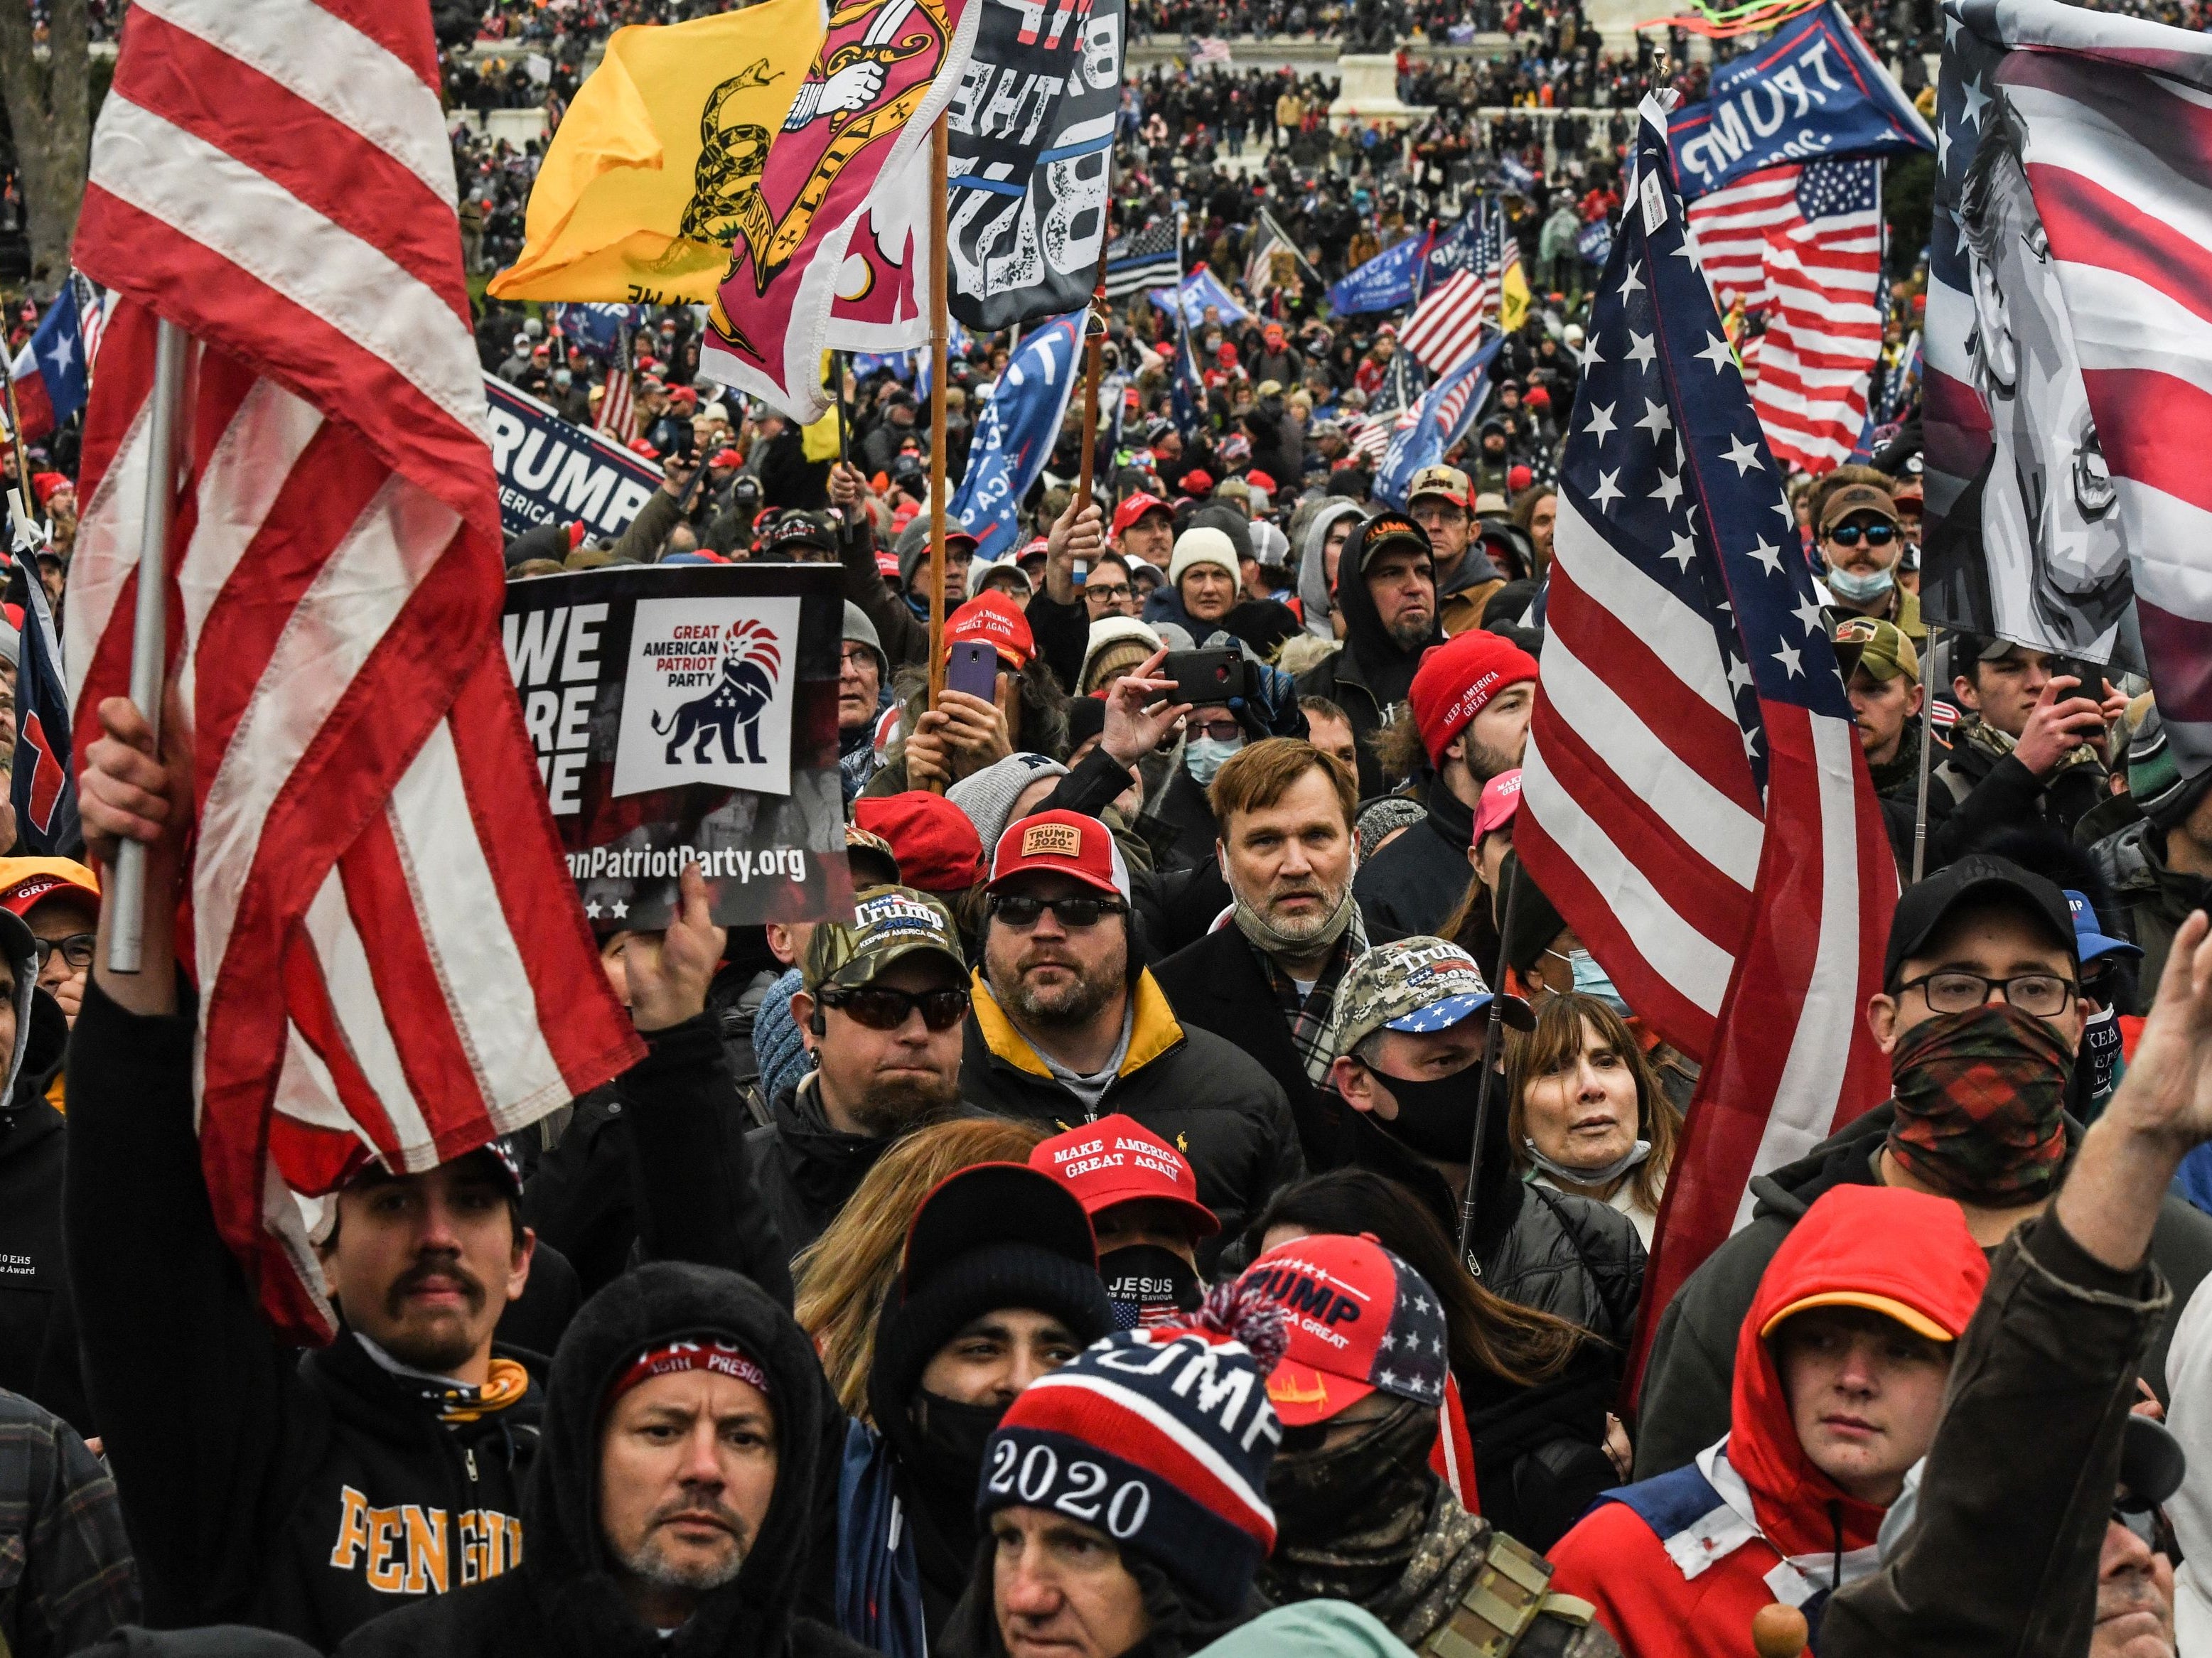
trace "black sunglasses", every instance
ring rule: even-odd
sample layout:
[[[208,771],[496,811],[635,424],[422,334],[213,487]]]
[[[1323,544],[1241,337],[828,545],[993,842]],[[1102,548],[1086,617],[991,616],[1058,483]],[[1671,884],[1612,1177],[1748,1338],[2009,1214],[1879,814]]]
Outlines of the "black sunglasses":
[[[1096,925],[1104,914],[1126,913],[1126,906],[1112,899],[1090,896],[1047,898],[1011,894],[994,896],[991,901],[991,914],[1018,931],[1033,928],[1045,910],[1051,910],[1058,925],[1072,930],[1086,929]]]
[[[970,998],[966,987],[942,988],[916,993],[888,987],[871,986],[823,991],[820,998],[825,1005],[839,1010],[865,1027],[878,1030],[895,1030],[904,1025],[909,1014],[918,1009],[928,1030],[940,1033],[960,1023],[969,1012]]]
[[[1898,537],[1897,527],[1885,523],[1864,526],[1851,525],[1841,525],[1829,531],[1827,538],[1838,546],[1847,548],[1857,546],[1863,536],[1868,545],[1874,547],[1886,547]]]

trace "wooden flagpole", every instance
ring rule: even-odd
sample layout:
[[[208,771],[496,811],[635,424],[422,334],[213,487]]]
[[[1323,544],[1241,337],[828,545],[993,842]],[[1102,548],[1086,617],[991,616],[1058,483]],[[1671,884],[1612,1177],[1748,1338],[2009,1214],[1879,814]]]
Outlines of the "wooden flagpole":
[[[1098,399],[1102,347],[1107,330],[1105,287],[1110,236],[1103,234],[1097,276],[1085,327],[1082,422],[1082,446],[1074,507],[1079,515],[1091,505],[1098,416]],[[1072,580],[1078,588],[1087,582],[1087,562],[1079,559],[1073,562]]]
[[[943,695],[945,667],[944,638],[947,510],[945,423],[948,337],[948,256],[949,137],[945,115],[941,114],[932,130],[930,154],[931,228],[928,273],[932,381],[930,393],[930,533],[929,550],[928,707],[936,709]]]

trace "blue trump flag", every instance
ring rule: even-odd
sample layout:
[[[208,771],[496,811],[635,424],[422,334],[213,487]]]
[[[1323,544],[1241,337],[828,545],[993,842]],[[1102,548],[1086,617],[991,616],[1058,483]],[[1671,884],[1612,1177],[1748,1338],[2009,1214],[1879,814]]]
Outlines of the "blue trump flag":
[[[17,680],[17,733],[9,792],[24,848],[34,856],[82,856],[83,841],[74,784],[69,695],[62,672],[60,650],[33,553],[41,537],[20,520],[13,529],[15,565],[25,576],[26,595]]]
[[[642,326],[647,319],[647,307],[617,303],[590,302],[561,302],[550,307],[556,327],[562,336],[580,347],[586,356],[605,365],[619,349],[623,336]]]
[[[1435,381],[1421,398],[1411,423],[1395,432],[1376,481],[1376,494],[1389,505],[1403,511],[1413,477],[1423,468],[1436,464],[1465,434],[1487,398],[1487,372],[1504,340],[1494,331],[1480,347]]]
[[[1204,313],[1206,306],[1215,307],[1219,323],[1226,325],[1243,320],[1249,314],[1210,271],[1200,266],[1173,289],[1154,289],[1149,296],[1153,306],[1174,314],[1178,309],[1189,326],[1202,327],[1205,323]]]
[[[1384,311],[1411,305],[1415,300],[1420,275],[1433,239],[1431,234],[1409,236],[1358,267],[1328,289],[1330,309],[1340,314]]]
[[[1015,353],[978,416],[964,475],[949,507],[951,519],[978,537],[978,556],[994,561],[1010,554],[1018,544],[1018,508],[1051,454],[1080,374],[1079,358],[1087,308],[1045,321],[1025,331]]]
[[[1783,27],[1766,45],[1737,58],[1712,73],[1708,99],[1677,110],[1668,122],[1669,152],[1680,192],[1687,199],[1707,194],[1759,169],[1787,161],[1885,155],[1936,148],[1933,131],[1834,3],[1830,0]]]

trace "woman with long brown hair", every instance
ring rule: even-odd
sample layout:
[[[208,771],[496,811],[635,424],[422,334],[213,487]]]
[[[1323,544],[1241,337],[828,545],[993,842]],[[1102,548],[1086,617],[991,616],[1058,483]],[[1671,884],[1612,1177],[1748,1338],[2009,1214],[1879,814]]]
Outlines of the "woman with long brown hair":
[[[924,1198],[948,1176],[963,1168],[990,1162],[1024,1163],[1045,1134],[1035,1127],[998,1117],[953,1119],[911,1132],[886,1150],[830,1224],[794,1260],[796,1320],[815,1342],[825,1373],[848,1414],[864,1421],[869,1419],[867,1385],[878,1320],[884,1297],[901,1268],[908,1225]]]
[[[1567,992],[1543,1000],[1534,1030],[1514,1036],[1507,1049],[1508,1139],[1527,1177],[1540,1185],[1603,1202],[1627,1215],[1648,1248],[1682,1123],[1626,1020],[1607,1003],[1592,996]]]

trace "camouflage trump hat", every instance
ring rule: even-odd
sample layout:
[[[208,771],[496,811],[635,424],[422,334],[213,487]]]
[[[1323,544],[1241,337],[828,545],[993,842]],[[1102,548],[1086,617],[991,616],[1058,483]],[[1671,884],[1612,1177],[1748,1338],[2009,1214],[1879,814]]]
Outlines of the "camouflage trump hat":
[[[1837,626],[1832,641],[1842,674],[1847,682],[1855,669],[1863,666],[1875,679],[1887,683],[1901,673],[1917,685],[1920,676],[1919,657],[1910,638],[1890,620],[1856,616]]]
[[[902,885],[864,890],[855,902],[854,923],[824,922],[817,926],[809,940],[802,969],[803,987],[811,994],[827,983],[851,988],[869,983],[896,961],[925,951],[942,957],[963,979],[968,970],[955,922],[948,909],[935,897]]]
[[[1334,1058],[1347,1055],[1371,1034],[1385,1029],[1418,1034],[1445,1029],[1488,1008],[1494,998],[1474,959],[1458,945],[1435,937],[1416,936],[1376,945],[1355,959],[1346,972],[1336,997],[1327,1048]],[[1534,1019],[1527,1004],[1516,996],[1502,997],[1504,1020],[1519,1029],[1533,1028]]]

